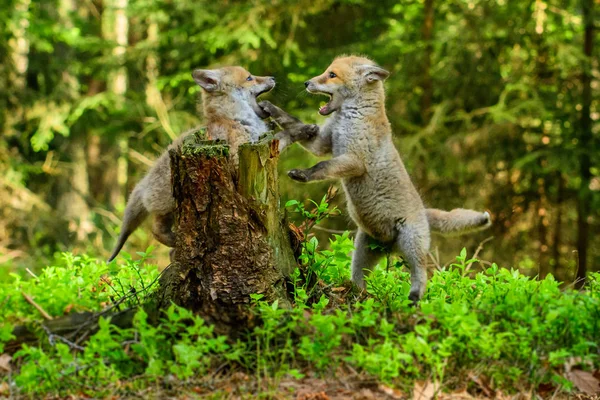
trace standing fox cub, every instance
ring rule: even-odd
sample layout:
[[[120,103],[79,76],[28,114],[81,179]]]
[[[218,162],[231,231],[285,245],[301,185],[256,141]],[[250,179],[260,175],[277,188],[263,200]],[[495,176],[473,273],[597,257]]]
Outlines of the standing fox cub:
[[[271,90],[275,85],[275,78],[254,76],[243,68],[234,66],[211,70],[195,70],[192,75],[194,80],[202,89],[203,108],[207,131],[209,138],[225,140],[229,144],[232,161],[237,164],[237,150],[240,144],[258,141],[260,136],[270,130],[262,119],[269,116],[257,105],[257,97],[262,94]],[[153,235],[160,242],[170,247],[175,246],[175,235],[172,230],[174,203],[172,195],[170,161],[167,150],[159,157],[145,177],[136,185],[128,201],[124,215],[122,228],[115,247],[108,261],[112,261],[117,255],[127,239],[149,214],[154,214]],[[187,135],[196,130],[192,130],[183,134],[170,145],[169,149],[179,147]]]
[[[301,129],[303,123],[268,102],[261,102],[260,106],[285,130],[278,134],[281,149],[293,142],[297,141],[310,151],[320,156],[332,153],[333,158],[319,163],[307,170],[292,170],[287,173],[294,180],[304,182],[328,179],[341,179],[346,194],[348,211],[358,228],[352,262],[352,280],[360,287],[365,288],[364,278],[384,254],[385,250],[369,246],[370,238],[402,254],[411,268],[411,286],[409,298],[414,302],[418,301],[424,293],[427,279],[426,259],[430,244],[430,230],[445,234],[487,228],[490,224],[490,214],[461,209],[456,209],[449,212],[425,208],[393,143],[391,127],[386,115],[383,82],[390,74],[367,58],[353,56],[337,58],[324,73],[304,83],[308,92],[324,94],[330,97],[330,101],[318,110],[321,115],[331,115],[319,129]]]

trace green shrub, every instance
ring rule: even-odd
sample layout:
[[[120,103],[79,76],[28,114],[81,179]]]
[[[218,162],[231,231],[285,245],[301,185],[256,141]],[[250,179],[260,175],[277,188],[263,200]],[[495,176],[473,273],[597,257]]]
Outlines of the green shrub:
[[[171,305],[155,327],[141,308],[135,317],[132,329],[119,329],[105,320],[100,321],[99,329],[82,348],[60,340],[50,343],[42,331],[38,345],[24,346],[15,356],[18,368],[12,377],[19,391],[28,395],[83,393],[97,398],[127,381],[134,385],[165,384],[170,377],[185,383],[200,379],[218,367],[255,374],[258,379],[276,379],[288,375],[298,378],[310,374],[333,376],[348,367],[371,376],[388,385],[410,388],[415,379],[433,379],[449,387],[466,381],[470,372],[489,377],[497,388],[512,392],[551,382],[569,390],[569,383],[562,377],[564,364],[575,357],[583,364],[600,367],[600,273],[590,274],[586,291],[565,290],[551,275],[541,281],[495,265],[479,271],[477,260],[469,259],[464,249],[453,264],[432,274],[425,296],[418,309],[411,308],[408,299],[410,275],[401,262],[388,263],[384,259],[368,278],[368,294],[361,293],[349,284],[351,240],[346,233],[332,237],[328,249],[322,251],[316,238],[307,237],[301,258],[302,264],[292,275],[293,307],[285,308],[263,301],[261,294],[253,295],[251,306],[262,323],[253,329],[245,340],[232,341],[216,334],[201,318],[182,308]],[[64,254],[64,265],[48,267],[37,277],[13,275],[13,281],[0,284],[0,301],[6,305],[0,319],[0,348],[10,337],[13,325],[39,320],[38,311],[22,297],[21,292],[27,293],[53,317],[69,310],[99,310],[125,295],[132,306],[143,301],[143,295],[151,290],[158,275],[157,267],[145,265],[149,254],[141,252],[139,261],[125,255],[126,266],[107,265],[90,258]],[[314,212],[307,212],[299,203],[290,203],[317,223],[330,212],[324,199]]]

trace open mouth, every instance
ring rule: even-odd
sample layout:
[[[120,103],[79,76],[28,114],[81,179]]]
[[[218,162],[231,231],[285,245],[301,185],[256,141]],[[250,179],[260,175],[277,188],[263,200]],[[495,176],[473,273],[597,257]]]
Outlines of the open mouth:
[[[309,93],[314,94],[319,94],[324,95],[329,97],[329,101],[324,105],[319,108],[319,114],[326,116],[336,111],[337,107],[334,100],[334,94],[332,93],[320,90],[317,90],[314,84],[309,83],[306,89]]]
[[[329,101],[324,105],[319,108],[319,114],[323,115],[324,116],[328,115],[335,111],[335,107],[333,105],[333,95],[328,93],[321,92],[321,94],[325,95],[329,97]]]

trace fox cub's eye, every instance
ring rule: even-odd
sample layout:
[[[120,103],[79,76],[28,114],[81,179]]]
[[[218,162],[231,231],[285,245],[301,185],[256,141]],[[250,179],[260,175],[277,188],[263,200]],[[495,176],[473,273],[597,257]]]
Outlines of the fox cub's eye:
[[[329,74],[329,78],[334,78],[338,76],[334,73],[334,72],[330,72]]]
[[[247,81],[252,81],[253,79],[253,77],[252,76],[248,76],[246,80]]]

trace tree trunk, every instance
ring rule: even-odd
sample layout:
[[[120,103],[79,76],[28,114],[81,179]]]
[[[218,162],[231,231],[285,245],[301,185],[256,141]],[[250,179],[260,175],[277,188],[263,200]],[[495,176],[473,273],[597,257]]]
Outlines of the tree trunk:
[[[75,238],[77,242],[83,242],[87,240],[89,235],[94,229],[94,225],[90,218],[90,210],[87,201],[90,193],[89,186],[89,180],[85,148],[84,138],[75,137],[71,139],[67,148],[70,155],[70,162],[67,167],[63,169],[59,184],[61,194],[57,203],[57,209],[59,213],[65,220],[69,221],[69,231],[75,234]]]
[[[129,26],[126,11],[128,4],[128,0],[105,0],[104,17],[103,35],[107,39],[112,40],[117,43],[112,52],[121,66],[116,71],[112,73],[108,84],[109,90],[121,96],[125,95],[127,88],[127,72],[125,66],[125,56],[128,39]]]
[[[277,143],[245,144],[240,149],[239,179],[227,157],[228,147],[211,141],[202,141],[194,136],[185,141],[182,150],[170,150],[173,190],[176,206],[175,219],[177,242],[174,252],[174,262],[161,278],[160,309],[168,306],[171,301],[197,312],[215,326],[215,331],[233,336],[252,326],[253,318],[248,306],[251,300],[250,294],[261,294],[266,301],[278,300],[280,305],[288,304],[285,280],[296,265],[290,237],[279,209],[279,198],[276,167],[278,158]]]
[[[9,109],[7,113],[1,113],[0,121],[2,122],[3,134],[8,136],[12,135],[16,136],[22,134],[14,127],[23,121],[25,109],[22,104],[22,100],[26,94],[27,82],[27,73],[29,65],[30,42],[27,33],[29,29],[31,16],[29,11],[31,0],[18,0],[14,2],[13,10],[14,16],[11,16],[16,23],[10,24],[4,32],[11,37],[2,45],[0,45],[0,51],[5,49],[7,53],[0,56],[0,60],[4,64],[0,69],[0,74],[4,72],[5,85],[3,93],[6,97],[4,109]]]
[[[425,44],[425,48],[423,64],[423,72],[422,81],[423,95],[421,99],[421,117],[424,125],[427,125],[429,121],[433,95],[433,86],[431,74],[431,59],[433,51],[433,44],[432,40],[434,20],[434,4],[433,0],[425,0],[424,9],[424,21],[422,29],[423,39]]]
[[[117,105],[123,108],[127,89],[127,70],[125,66],[125,57],[128,41],[129,25],[126,12],[129,0],[105,0],[103,4],[102,23],[102,34],[104,38],[115,43],[112,53],[115,57],[118,65],[115,70],[110,73],[107,82],[107,89],[117,95]],[[103,143],[103,150],[104,160],[103,166],[104,176],[103,183],[106,190],[106,196],[105,200],[111,209],[115,209],[117,204],[124,204],[126,196],[128,161],[127,155],[129,147],[127,136],[120,136],[115,140],[108,140]]]
[[[29,17],[29,7],[32,0],[21,0],[16,2],[14,8],[15,12],[18,16],[17,23],[14,28],[12,33],[13,37],[8,42],[12,52],[12,60],[14,67],[14,74],[10,79],[15,90],[24,90],[26,83],[26,74],[28,69],[30,44],[26,34],[30,24]]]
[[[544,191],[540,195],[540,200],[538,201],[537,212],[538,219],[537,223],[539,242],[539,257],[538,262],[539,266],[538,268],[539,274],[538,272],[539,279],[543,279],[551,272],[548,257],[548,245],[547,234],[548,230],[547,228],[548,222],[546,212],[546,197]]]
[[[69,221],[69,230],[75,233],[75,239],[79,242],[87,241],[89,234],[95,229],[91,217],[88,202],[90,191],[89,171],[85,149],[85,145],[88,140],[86,131],[76,131],[71,129],[69,133],[69,140],[66,153],[70,159],[68,167],[64,168],[64,172],[59,179],[60,195],[57,206],[60,215]],[[62,73],[62,84],[68,101],[76,101],[79,97],[79,83],[76,76],[68,66]],[[70,29],[74,27],[72,15],[77,8],[73,0],[60,0],[57,9],[60,22],[66,28]],[[69,66],[75,52],[68,45],[62,44],[56,48],[55,53]]]
[[[72,29],[74,26],[71,14],[76,11],[76,6],[74,0],[60,0],[58,6],[58,11],[59,19],[64,28]],[[78,97],[79,93],[79,83],[76,75],[72,73],[71,69],[67,67],[62,74],[62,80],[69,98],[70,99],[74,99]],[[74,50],[63,43],[55,52],[68,66],[73,58]]]
[[[150,48],[152,49],[146,59],[146,74],[147,78],[146,93],[146,102],[154,109],[162,127],[172,140],[175,140],[178,136],[172,128],[167,106],[164,101],[161,93],[158,87],[157,81],[159,74],[159,57],[156,50],[159,46],[159,24],[148,17],[147,41]]]
[[[554,273],[557,277],[561,272],[561,259],[560,248],[562,240],[561,230],[562,228],[562,219],[564,196],[564,186],[565,182],[563,177],[561,173],[558,173],[558,184],[556,202],[556,217],[554,226],[553,247],[552,257],[554,261],[553,270]]]
[[[590,155],[593,150],[592,145],[591,102],[592,104],[591,79],[594,27],[594,0],[582,0],[584,25],[584,53],[587,59],[582,76],[582,102],[581,125],[580,147],[581,151],[580,160],[580,169],[581,183],[578,206],[578,224],[577,247],[579,260],[575,286],[580,289],[585,283],[587,272],[587,256],[589,240],[589,219],[591,204],[591,194],[589,186],[591,178],[591,160]]]

